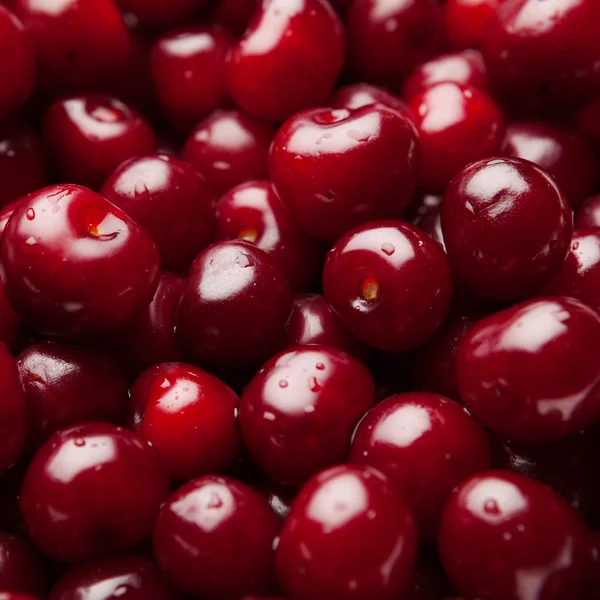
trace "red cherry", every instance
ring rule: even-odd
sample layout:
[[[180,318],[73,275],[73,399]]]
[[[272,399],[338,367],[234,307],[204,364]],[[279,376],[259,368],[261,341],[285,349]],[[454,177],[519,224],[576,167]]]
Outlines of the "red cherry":
[[[575,214],[575,230],[589,228],[600,227],[600,193],[587,199],[578,209]]]
[[[140,24],[145,27],[163,29],[171,27],[192,18],[208,5],[208,0],[169,0],[169,2],[164,2],[164,0],[116,0],[116,4],[118,4],[122,11],[132,13]]]
[[[333,109],[342,109],[355,110],[369,105],[378,103],[401,112],[407,117],[412,118],[405,103],[399,98],[383,88],[364,83],[351,84],[341,87],[334,91],[330,98],[329,103]]]
[[[445,29],[446,36],[451,46],[457,49],[478,48],[483,38],[486,27],[500,5],[504,0],[446,0],[444,5]]]
[[[8,533],[0,533],[0,589],[27,594],[31,594],[42,597],[46,593],[48,584],[47,579],[46,566],[41,556],[29,542]]]

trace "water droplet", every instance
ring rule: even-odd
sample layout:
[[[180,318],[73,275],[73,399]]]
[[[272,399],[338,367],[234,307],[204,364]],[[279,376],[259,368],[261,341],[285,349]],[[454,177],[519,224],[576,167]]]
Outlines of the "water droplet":
[[[492,499],[489,499],[485,501],[484,506],[484,512],[488,514],[500,514],[500,510],[496,501]]]
[[[367,511],[367,517],[369,520],[373,520],[376,516],[376,511],[372,509],[371,509]]]
[[[318,381],[315,377],[311,377],[309,384],[309,387],[312,392],[318,392],[322,389],[321,386]]]
[[[284,380],[280,380],[282,381],[279,381],[279,387],[282,388],[286,388],[288,386],[288,382]]]
[[[33,208],[29,208],[26,213],[26,218],[31,221],[32,220],[35,218],[35,212]]]
[[[502,538],[506,541],[510,541],[512,539],[512,535],[510,533],[506,532],[504,532]]]
[[[78,447],[82,447],[85,446],[85,440],[78,438],[74,440],[74,445]]]
[[[381,251],[385,254],[389,256],[393,255],[395,251],[395,246],[392,244],[388,242],[384,242],[381,246]]]
[[[316,367],[319,370],[323,370],[325,369],[325,365],[322,363],[318,363],[317,362]]]

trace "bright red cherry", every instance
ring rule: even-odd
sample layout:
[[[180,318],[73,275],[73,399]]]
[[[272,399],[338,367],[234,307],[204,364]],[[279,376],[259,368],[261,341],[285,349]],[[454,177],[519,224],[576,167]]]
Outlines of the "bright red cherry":
[[[467,166],[454,178],[446,190],[442,206],[442,227],[447,253],[455,275],[475,294],[498,301],[518,300],[538,289],[558,271],[569,249],[572,231],[572,212],[553,178],[531,162],[520,159],[495,158],[478,161]]]
[[[46,566],[42,558],[30,543],[16,536],[1,532],[0,537],[0,589],[15,592],[19,592],[42,597],[46,594],[48,584],[47,579]]]
[[[280,197],[287,205],[299,225],[314,237],[333,241],[353,227],[375,219],[399,217],[414,193],[418,153],[417,133],[411,121],[397,111],[376,103],[355,110],[339,109],[311,109],[293,116],[278,130],[271,147],[269,161],[271,181]]]
[[[190,482],[177,490],[163,506],[157,519],[154,534],[154,554],[159,565],[170,581],[180,590],[196,597],[211,598],[238,598],[244,594],[259,593],[265,591],[271,579],[273,558],[273,543],[279,529],[279,520],[259,492],[229,477],[207,476]]]
[[[505,133],[505,127],[501,112],[495,103],[485,92],[469,86],[451,82],[435,84],[413,97],[409,105],[415,116],[415,124],[418,130],[421,148],[421,156],[418,182],[421,187],[432,192],[442,192],[451,179],[466,165],[474,161],[498,154],[501,150]]]
[[[382,473],[370,467],[359,465],[344,465],[329,468],[314,477],[301,489],[284,524],[277,549],[276,562],[279,579],[284,588],[293,598],[317,600],[374,600],[395,600],[407,585],[415,563],[416,547],[416,532],[413,518],[403,498]]]
[[[356,84],[351,84],[341,87],[334,91],[330,98],[329,103],[332,108],[354,110],[373,104],[382,104],[388,107],[396,110],[411,118],[409,114],[407,105],[398,97],[390,93],[384,88],[364,83],[358,83]]]
[[[153,29],[165,29],[194,18],[198,14],[210,3],[206,0],[170,0],[166,2],[163,0],[115,0],[117,4],[123,12],[132,13],[140,25]]]
[[[11,351],[14,347],[20,330],[21,320],[19,316],[10,303],[5,290],[5,285],[0,274],[0,343],[3,343]]]
[[[352,333],[369,345],[382,350],[395,351],[406,350],[420,345],[433,334],[448,312],[452,291],[452,281],[447,258],[441,246],[415,226],[397,221],[377,221],[355,228],[339,239],[328,254],[323,273],[323,285],[325,296],[333,309]]]
[[[600,193],[587,199],[578,209],[575,214],[574,224],[576,230],[589,228],[600,227]]]
[[[348,455],[352,433],[358,421],[375,402],[375,388],[370,374],[364,365],[340,350],[323,346],[307,345],[286,350],[271,358],[245,388],[240,403],[240,427],[245,446],[262,469],[276,481],[292,485],[300,485],[320,469],[345,460]]]
[[[445,31],[447,39],[451,46],[456,49],[475,48],[479,47],[484,35],[485,29],[498,7],[504,0],[446,0],[444,5]]]
[[[223,26],[236,35],[241,36],[246,29],[257,7],[259,6],[260,0],[220,0],[211,15],[211,19],[215,22]]]
[[[458,383],[462,399],[475,418],[494,431],[511,439],[527,441],[547,441],[572,435],[588,426],[600,417],[600,316],[589,307],[572,298],[546,297],[527,301],[485,318],[473,326],[462,341],[457,356]]]
[[[229,88],[235,102],[244,110],[255,117],[272,121],[280,121],[303,109],[323,103],[328,96],[342,67],[345,50],[343,25],[326,0],[261,0],[244,35],[228,56],[227,73]]]
[[[147,442],[132,432],[109,424],[92,422],[70,428],[54,434],[35,455],[26,474],[20,499],[20,506],[31,538],[45,554],[62,561],[79,561],[97,554],[129,547],[141,543],[149,538],[160,506],[169,493],[168,477],[158,452]]]

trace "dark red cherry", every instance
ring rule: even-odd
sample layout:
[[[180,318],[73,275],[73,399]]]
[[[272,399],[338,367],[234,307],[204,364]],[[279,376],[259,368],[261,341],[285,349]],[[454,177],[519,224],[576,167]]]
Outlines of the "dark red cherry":
[[[257,118],[274,121],[280,121],[305,108],[322,104],[328,96],[342,67],[345,49],[342,23],[326,0],[261,0],[244,35],[228,55],[227,66],[227,80],[232,97],[241,108]]]
[[[369,84],[363,83],[351,84],[341,87],[334,91],[330,98],[329,103],[332,108],[354,110],[373,104],[382,104],[388,107],[396,110],[411,118],[406,104],[398,97],[390,93],[384,88]]]
[[[392,351],[406,350],[418,346],[431,336],[448,312],[452,291],[452,282],[449,265],[442,247],[417,227],[398,221],[377,221],[355,228],[339,239],[328,254],[323,273],[323,285],[325,296],[346,327],[362,341],[378,349]]]
[[[0,274],[0,342],[6,346],[8,350],[12,350],[16,343],[20,329],[21,323],[21,319],[10,303],[5,290],[5,285]]]
[[[447,502],[442,519],[438,544],[441,560],[450,579],[459,592],[470,598],[480,597],[507,600],[523,600],[530,597],[558,600],[582,597],[589,563],[590,536],[574,511],[551,489],[525,476],[507,471],[489,471],[474,476],[461,483]]]
[[[259,466],[274,480],[296,486],[301,484],[320,469],[345,460],[348,455],[352,433],[358,421],[375,402],[375,388],[370,373],[364,365],[342,351],[324,346],[308,345],[285,350],[270,359],[246,387],[240,401],[240,428],[245,445]]]
[[[265,592],[271,578],[273,558],[273,541],[279,530],[279,520],[259,492],[229,477],[207,476],[190,482],[177,490],[163,506],[157,519],[154,534],[154,554],[159,565],[167,577],[179,590],[197,597],[212,599],[237,598],[246,594]]]
[[[589,228],[600,227],[600,193],[587,199],[578,209],[575,214],[574,224],[576,230]]]
[[[211,15],[211,19],[215,22],[223,26],[236,35],[241,36],[246,29],[257,7],[259,6],[260,0],[220,0]]]
[[[20,499],[20,506],[31,538],[45,554],[62,561],[79,561],[101,553],[122,549],[141,543],[150,537],[159,507],[169,493],[168,477],[158,452],[147,442],[133,432],[104,423],[91,422],[64,430],[53,435],[34,456],[26,474]]]
[[[156,29],[163,29],[171,27],[192,18],[199,13],[209,4],[209,0],[170,0],[167,3],[163,0],[115,0],[116,4],[125,12],[132,13],[141,26]]]
[[[484,36],[485,29],[498,7],[504,0],[446,0],[444,6],[445,32],[447,40],[454,49],[478,48]]]
[[[434,192],[442,192],[453,177],[466,165],[474,161],[498,154],[501,150],[505,133],[505,127],[501,112],[495,103],[485,92],[469,86],[451,82],[434,84],[411,99],[410,107],[415,116],[415,123],[418,130],[421,149],[421,157],[418,181],[420,186],[426,190]]]
[[[571,241],[572,227],[572,211],[552,177],[532,163],[521,159],[496,158],[479,161],[464,168],[452,181],[446,190],[442,206],[442,227],[447,253],[455,275],[476,295],[499,301],[518,300],[538,289],[557,272],[565,258]]]
[[[593,423],[600,415],[600,316],[589,307],[574,299],[557,297],[542,297],[522,303],[483,319],[473,326],[462,340],[457,357],[458,382],[462,399],[471,413],[487,427],[508,438],[526,441],[547,441],[572,435]]]
[[[277,574],[282,585],[291,597],[315,600],[373,600],[395,600],[408,584],[415,562],[416,548],[416,532],[413,518],[404,499],[383,474],[371,467],[359,465],[343,465],[329,468],[312,478],[301,490],[282,529],[276,555]]]
[[[277,132],[270,150],[269,165],[271,180],[278,194],[287,205],[299,225],[314,237],[333,241],[353,227],[375,219],[399,217],[414,193],[417,164],[418,143],[415,129],[411,121],[397,111],[376,103],[355,110],[311,109],[293,116]]]
[[[15,592],[19,592],[42,597],[46,593],[48,584],[47,579],[46,566],[42,558],[36,550],[29,542],[10,534],[1,532],[0,537],[0,589]]]
[[[265,179],[268,173],[267,160],[269,148],[274,132],[273,127],[269,124],[255,119],[239,111],[228,110],[214,112],[200,123],[189,136],[183,148],[182,158],[197,168],[210,184],[217,198],[235,186],[251,180]]]

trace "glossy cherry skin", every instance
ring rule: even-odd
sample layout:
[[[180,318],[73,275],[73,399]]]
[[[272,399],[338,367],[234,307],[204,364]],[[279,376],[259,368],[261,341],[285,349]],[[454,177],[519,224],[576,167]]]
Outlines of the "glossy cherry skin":
[[[293,298],[290,286],[274,260],[252,243],[237,240],[216,243],[201,252],[193,263],[180,306],[177,329],[178,336],[185,346],[197,359],[210,364],[223,365],[258,364],[271,355],[283,338],[285,326],[291,312]]]
[[[269,124],[255,119],[239,111],[231,110],[215,111],[201,122],[190,135],[183,148],[182,158],[197,168],[210,184],[217,198],[235,186],[251,180],[265,179],[268,173],[267,162],[268,152],[274,132],[273,127]]]
[[[124,420],[128,399],[129,382],[119,363],[111,356],[87,347],[42,342],[30,346],[19,355],[17,359],[21,380],[25,389],[30,415],[29,449],[36,450],[54,433],[64,428],[90,421],[101,421],[118,424]]]
[[[14,348],[19,332],[21,324],[21,319],[10,303],[5,290],[5,285],[0,275],[0,343],[3,343],[10,351]]]
[[[322,262],[322,254],[319,244],[300,230],[292,218],[287,207],[277,195],[268,181],[253,181],[236,186],[220,198],[216,207],[216,232],[215,239],[219,241],[240,239],[253,243],[272,257],[278,264],[290,282],[294,291],[301,292],[307,290],[318,278]]]
[[[508,471],[488,471],[474,476],[461,483],[447,502],[442,519],[438,544],[440,556],[447,574],[457,590],[467,597],[480,597],[492,600],[522,600],[535,597],[551,600],[580,597],[583,592],[589,561],[590,536],[574,511],[551,489],[525,476]]]
[[[355,110],[311,109],[293,116],[277,132],[270,150],[269,163],[271,180],[278,194],[287,205],[299,225],[312,236],[333,242],[351,228],[374,219],[399,217],[414,193],[417,167],[418,147],[417,133],[411,121],[397,111],[376,103]]]
[[[42,558],[30,543],[16,536],[2,532],[0,536],[0,589],[14,592],[18,592],[43,597],[47,590],[47,579],[46,566]]]
[[[498,301],[518,300],[538,289],[558,271],[568,251],[572,233],[572,212],[554,179],[531,162],[520,159],[493,158],[473,163],[464,168],[447,187],[442,205],[442,227],[447,253],[455,275],[476,295]]]
[[[211,20],[221,25],[226,28],[234,34],[240,37],[244,32],[261,0],[220,0],[211,15]]]
[[[246,594],[265,592],[272,574],[273,552],[273,541],[279,530],[279,520],[266,501],[257,491],[229,477],[207,476],[188,483],[174,492],[163,506],[157,519],[154,534],[154,555],[160,567],[170,581],[183,592],[210,600],[237,598]]]
[[[375,402],[375,386],[367,368],[358,361],[340,350],[324,346],[308,345],[285,350],[270,359],[246,387],[240,401],[240,427],[245,446],[262,469],[274,480],[296,486],[301,484],[320,469],[345,460],[348,455],[352,433],[358,421]]]
[[[449,265],[442,247],[416,226],[392,220],[372,222],[352,230],[339,239],[328,254],[323,273],[323,289],[328,302],[349,330],[363,342],[378,349],[390,351],[402,351],[418,346],[431,336],[448,312],[452,291],[452,282]]]
[[[182,23],[200,13],[208,4],[208,0],[174,0],[167,2],[160,0],[116,0],[116,3],[123,12],[128,12],[133,14],[140,25],[153,29],[165,29],[176,25]]]
[[[326,0],[261,0],[244,35],[227,57],[227,80],[231,94],[237,105],[255,117],[272,121],[282,121],[300,110],[322,104],[328,96],[342,67],[345,51],[343,24]]]
[[[357,465],[344,465],[329,468],[314,476],[301,490],[282,529],[276,555],[277,574],[284,589],[294,598],[300,600],[324,600],[334,598],[338,600],[389,600],[396,599],[407,584],[414,566],[416,551],[416,532],[413,518],[404,499],[383,474],[369,466]]]
[[[587,199],[579,208],[575,213],[574,224],[576,230],[589,228],[600,227],[600,193]]]
[[[1,259],[6,273],[6,290],[13,305],[18,306],[19,314],[30,327],[47,335],[72,336],[89,336],[108,333],[122,328],[152,299],[159,274],[158,253],[150,237],[122,211],[100,196],[84,187],[73,185],[54,185],[29,195],[13,214],[2,237]]]
[[[35,455],[26,474],[20,499],[20,506],[31,538],[45,554],[62,561],[79,561],[101,553],[122,549],[141,543],[149,538],[159,507],[169,494],[169,483],[165,468],[157,451],[147,442],[133,432],[106,423],[90,422],[55,433]]]
[[[359,83],[355,84],[350,84],[339,88],[334,91],[329,100],[329,105],[335,109],[342,109],[355,110],[373,104],[382,104],[403,113],[405,116],[409,116],[407,105],[398,97],[392,94],[385,89],[377,86],[365,83]]]
[[[414,392],[393,396],[376,405],[360,423],[354,436],[350,458],[353,463],[371,465],[387,475],[391,483],[400,488],[413,512],[421,540],[427,541],[435,538],[443,507],[454,487],[469,476],[489,468],[491,463],[489,440],[483,428],[464,411],[463,407],[453,401],[435,394]]]
[[[418,183],[423,189],[433,192],[442,192],[453,177],[466,165],[474,161],[498,154],[502,148],[505,132],[505,127],[501,112],[492,99],[484,92],[473,87],[451,82],[442,82],[425,89],[411,100],[409,106],[415,115],[415,124],[418,130],[421,149],[421,156]]]
[[[156,141],[151,127],[136,111],[116,98],[99,94],[88,94],[77,96],[71,96],[58,100],[51,105],[44,116],[43,137],[48,157],[61,179],[94,188],[98,187],[113,169],[129,158],[154,152],[156,147]]]
[[[457,355],[457,368],[459,387],[462,399],[471,413],[487,427],[508,438],[525,441],[547,441],[572,435],[593,423],[600,415],[600,316],[589,307],[574,299],[557,297],[542,297],[519,304],[483,319],[473,326],[462,341]]]
[[[444,7],[444,16],[445,32],[447,40],[454,49],[478,48],[483,38],[486,26],[494,15],[496,10],[504,0],[446,0]]]
[[[211,242],[214,225],[214,200],[210,186],[197,170],[183,160],[163,154],[156,154],[133,158],[123,163],[108,176],[99,193],[121,209],[148,232],[157,246],[163,268],[187,270],[197,254]]]

